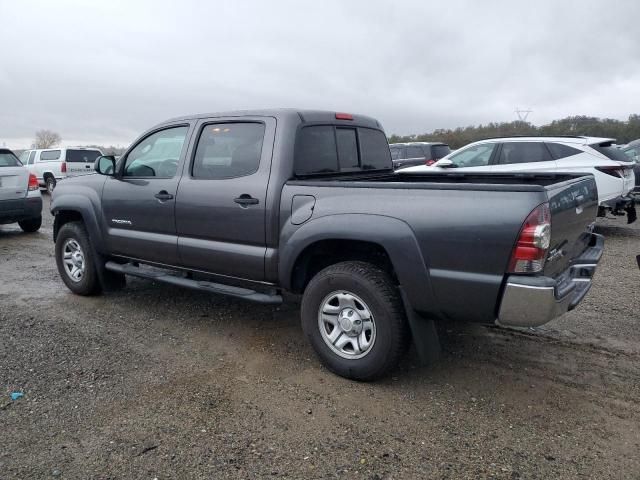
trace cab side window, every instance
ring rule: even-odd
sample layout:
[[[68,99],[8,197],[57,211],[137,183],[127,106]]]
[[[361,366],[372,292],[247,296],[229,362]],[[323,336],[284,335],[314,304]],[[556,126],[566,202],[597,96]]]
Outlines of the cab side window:
[[[171,178],[176,174],[179,161],[188,129],[187,125],[165,129],[154,133],[144,139],[127,155],[124,167],[124,177],[148,177]]]
[[[262,149],[265,131],[265,124],[256,122],[248,122],[222,123],[205,125],[200,135],[195,153],[192,170],[192,177],[198,179],[220,179],[241,177],[253,174],[258,170]]]
[[[425,154],[421,147],[417,146],[408,146],[406,150],[407,150],[407,158],[416,158],[425,157]]]

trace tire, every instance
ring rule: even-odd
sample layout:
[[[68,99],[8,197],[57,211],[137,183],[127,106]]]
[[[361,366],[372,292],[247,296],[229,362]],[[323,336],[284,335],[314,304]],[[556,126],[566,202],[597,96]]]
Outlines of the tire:
[[[56,185],[56,181],[55,177],[49,176],[45,179],[45,187],[47,192],[51,195]]]
[[[61,227],[57,235],[55,247],[56,262],[59,274],[67,287],[74,293],[86,296],[99,293],[101,288],[95,264],[95,256],[88,235],[84,226],[81,222],[68,222]],[[75,279],[73,273],[73,266],[77,266],[81,273],[75,272]],[[65,255],[71,252],[71,256],[66,259],[74,265],[65,262]]]
[[[357,261],[340,263],[327,267],[312,278],[304,292],[301,309],[302,327],[313,348],[323,364],[331,371],[343,377],[360,381],[369,381],[385,376],[395,367],[408,347],[410,335],[402,302],[398,290],[387,273],[372,264]],[[361,319],[362,331],[354,330]],[[337,348],[346,341],[348,342],[342,349]],[[366,320],[368,311],[371,318]],[[354,310],[349,305],[356,305]],[[336,326],[330,325],[333,320]]]
[[[40,216],[27,219],[18,222],[18,224],[23,231],[27,233],[32,233],[37,231],[40,229],[42,222],[42,216]]]

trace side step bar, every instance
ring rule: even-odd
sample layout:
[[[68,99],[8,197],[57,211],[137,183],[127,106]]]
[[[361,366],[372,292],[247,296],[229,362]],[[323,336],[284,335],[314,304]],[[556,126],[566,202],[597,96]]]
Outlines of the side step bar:
[[[249,289],[205,281],[189,279],[158,270],[147,270],[129,263],[125,264],[120,264],[109,260],[105,265],[106,269],[111,271],[133,276],[155,280],[187,288],[230,296],[264,304],[282,304],[282,295],[262,293]]]

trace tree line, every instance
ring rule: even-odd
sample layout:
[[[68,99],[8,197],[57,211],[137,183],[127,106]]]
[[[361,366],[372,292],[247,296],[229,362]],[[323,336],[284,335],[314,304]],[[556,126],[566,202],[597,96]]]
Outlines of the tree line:
[[[620,145],[640,138],[640,114],[631,114],[627,121],[613,119],[584,116],[572,116],[557,120],[545,125],[537,126],[525,121],[518,121],[495,123],[494,122],[484,125],[461,127],[453,129],[438,129],[431,132],[415,135],[400,136],[394,134],[389,137],[389,143],[413,142],[420,141],[428,142],[435,141],[447,143],[453,148],[459,148],[469,143],[487,138],[507,136],[527,135],[544,136],[569,135],[580,135],[611,138],[615,138]]]

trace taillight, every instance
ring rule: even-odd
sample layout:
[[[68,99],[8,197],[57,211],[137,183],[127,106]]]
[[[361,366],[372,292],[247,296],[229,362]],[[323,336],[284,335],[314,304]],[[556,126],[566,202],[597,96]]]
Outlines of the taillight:
[[[430,159],[429,159],[425,161],[425,164],[428,166],[430,166],[434,164],[435,162],[436,164],[436,160]]]
[[[535,208],[529,215],[522,226],[518,239],[512,253],[509,268],[509,272],[514,273],[534,273],[542,271],[549,246],[551,238],[551,233],[550,212],[548,203],[544,203]]]
[[[67,171],[67,169],[66,162],[62,162],[61,167],[61,173],[66,173]]]
[[[39,184],[36,175],[32,174],[29,174],[28,186],[28,190],[30,191],[34,191],[39,189]]]
[[[597,170],[603,173],[616,177],[620,178],[624,178],[624,168],[620,166],[605,166],[603,167],[595,167]]]
[[[339,113],[335,113],[335,118],[339,120],[353,120],[353,115],[352,115],[348,113],[343,113],[337,112]]]

